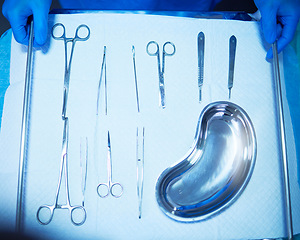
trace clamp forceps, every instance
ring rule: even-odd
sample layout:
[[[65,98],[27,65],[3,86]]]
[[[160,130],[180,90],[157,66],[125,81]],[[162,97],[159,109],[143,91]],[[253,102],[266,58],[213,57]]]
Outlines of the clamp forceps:
[[[60,23],[58,23],[53,26],[52,31],[52,37],[56,40],[63,40],[64,42],[65,58],[65,65],[64,86],[64,94],[63,101],[62,118],[64,119],[66,116],[66,111],[68,96],[69,89],[70,75],[71,67],[75,45],[76,41],[85,41],[89,39],[90,35],[90,30],[88,26],[83,24],[77,27],[74,38],[67,38],[65,32],[66,34],[66,31],[64,25]],[[68,58],[67,54],[68,50],[67,45],[70,41],[72,43],[71,54],[70,52],[69,64],[68,62]],[[79,36],[80,32],[85,29],[87,31],[85,32],[83,37]],[[56,31],[57,32],[61,33],[57,35]]]
[[[49,224],[52,220],[54,214],[54,210],[57,209],[68,209],[70,213],[71,220],[74,225],[79,226],[83,224],[85,222],[86,218],[86,211],[84,207],[80,206],[71,206],[70,201],[69,193],[68,176],[68,167],[67,163],[68,153],[69,126],[68,118],[66,117],[64,121],[64,126],[63,139],[61,159],[60,172],[59,179],[58,183],[55,197],[55,201],[53,205],[44,205],[40,206],[38,210],[36,215],[37,219],[40,224],[45,225]],[[58,201],[60,190],[62,179],[64,177],[65,184],[66,204],[62,205],[57,203],[59,202]],[[81,221],[76,221],[77,217],[75,219],[74,215],[73,217],[75,210],[80,210],[82,213],[81,217],[82,216],[83,216]],[[50,213],[48,220],[45,220],[49,214],[43,214],[41,215],[43,209],[48,209]],[[64,170],[64,175],[63,173]],[[76,216],[78,215],[77,213]]]
[[[108,131],[108,149],[107,162],[107,166],[108,178],[107,183],[100,183],[97,188],[97,192],[99,196],[99,197],[104,198],[108,196],[110,193],[113,197],[117,198],[121,197],[123,193],[123,186],[118,182],[112,182],[112,167],[111,152],[110,135]]]
[[[38,209],[37,214],[37,221],[43,225],[49,224],[52,220],[54,213],[54,209],[68,209],[70,213],[72,223],[77,226],[81,225],[85,222],[86,218],[86,212],[83,206],[71,206],[70,201],[69,193],[68,176],[68,166],[67,162],[68,158],[69,127],[69,120],[66,114],[67,103],[68,97],[71,65],[73,56],[74,49],[76,41],[85,41],[89,38],[90,34],[89,28],[85,25],[81,25],[77,27],[74,38],[67,38],[65,34],[66,32],[64,25],[60,23],[58,23],[53,26],[52,31],[52,37],[56,40],[64,40],[65,58],[65,64],[64,85],[63,98],[62,119],[64,122],[63,134],[62,149],[60,171],[59,179],[56,193],[55,202],[53,205],[43,205]],[[65,181],[66,201],[65,205],[58,204],[58,200],[61,184],[62,179],[63,175]],[[83,214],[83,220],[78,222],[74,220],[73,214],[76,209],[80,209]],[[42,209],[48,209],[50,212],[50,216],[48,220],[44,221],[44,217],[40,215]],[[70,58],[68,64],[67,55],[67,45],[68,41],[72,43]],[[79,34],[80,29],[86,29],[87,33],[85,37],[80,37]],[[60,34],[54,33],[60,30]],[[62,174],[64,170],[64,175]]]
[[[171,42],[166,42],[163,44],[162,59],[162,67],[161,69],[160,57],[159,48],[159,44],[155,41],[151,41],[147,44],[146,48],[147,54],[150,56],[156,56],[157,58],[158,67],[159,83],[159,106],[162,106],[160,107],[165,108],[165,86],[164,81],[165,63],[165,56],[172,56],[174,55],[176,50],[175,45]],[[170,52],[166,50],[167,46],[169,46],[173,49]],[[154,50],[153,52],[153,47],[150,46],[154,46]]]

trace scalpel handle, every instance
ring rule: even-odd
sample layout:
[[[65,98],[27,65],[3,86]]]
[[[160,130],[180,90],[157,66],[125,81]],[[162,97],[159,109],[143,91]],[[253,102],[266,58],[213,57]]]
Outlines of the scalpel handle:
[[[202,98],[202,90],[204,71],[204,50],[205,40],[205,36],[203,32],[200,32],[198,35],[198,79],[199,97],[199,102],[201,102]]]
[[[229,43],[229,70],[228,81],[229,99],[231,98],[231,90],[233,86],[234,68],[235,61],[236,49],[237,40],[235,36],[233,34],[230,38]]]

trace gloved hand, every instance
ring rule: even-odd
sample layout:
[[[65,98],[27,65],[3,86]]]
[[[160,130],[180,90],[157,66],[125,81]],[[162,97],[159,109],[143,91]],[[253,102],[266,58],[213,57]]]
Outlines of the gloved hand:
[[[300,16],[300,0],[254,0],[255,3],[261,14],[261,21],[263,33],[266,41],[271,44],[278,38],[277,44],[278,52],[282,51],[286,46],[293,38]],[[271,48],[267,54],[267,58],[273,58],[272,49]]]
[[[27,20],[30,15],[33,15],[34,28],[35,40],[34,45],[42,45],[46,42],[48,27],[48,14],[51,4],[52,0],[5,0],[4,5],[3,3],[2,9],[3,15],[7,18],[10,23],[15,38],[17,42],[24,44],[28,44]]]

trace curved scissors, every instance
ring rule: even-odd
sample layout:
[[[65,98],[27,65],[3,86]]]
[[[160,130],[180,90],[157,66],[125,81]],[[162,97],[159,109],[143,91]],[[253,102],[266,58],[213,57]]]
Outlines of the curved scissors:
[[[90,35],[90,30],[88,26],[84,24],[78,26],[76,30],[75,35],[73,38],[67,38],[66,36],[66,32],[65,27],[62,23],[58,23],[53,26],[52,31],[52,37],[56,40],[63,40],[64,42],[65,56],[65,65],[64,86],[64,96],[63,101],[62,118],[64,119],[66,116],[66,110],[68,97],[69,87],[70,74],[73,55],[75,44],[78,41],[85,41],[89,39]],[[68,63],[67,49],[67,45],[70,41],[72,44],[72,46],[69,61]],[[79,33],[84,31],[83,36],[79,36],[83,33]]]
[[[104,198],[111,194],[113,197],[118,198],[123,194],[123,186],[118,182],[113,183],[112,180],[112,166],[111,153],[110,136],[108,131],[108,150],[107,163],[108,179],[107,183],[100,183],[97,187],[97,192],[99,196],[99,197]]]
[[[70,213],[71,220],[73,224],[78,226],[83,224],[85,222],[86,218],[86,211],[84,207],[80,206],[71,206],[70,201],[69,195],[68,174],[67,157],[68,157],[67,153],[68,149],[68,135],[69,129],[68,120],[67,116],[64,120],[64,125],[63,140],[62,149],[61,162],[59,179],[56,192],[55,201],[53,205],[44,205],[40,206],[38,210],[36,215],[37,219],[40,224],[45,225],[49,224],[52,220],[54,214],[54,210],[57,209],[68,209]],[[63,176],[64,178],[65,184],[66,204],[62,205],[58,203],[59,194],[62,180]],[[76,209],[81,210],[83,214],[83,218],[82,220],[78,222],[74,220],[73,214]],[[50,212],[50,216],[48,220],[44,221],[42,216],[41,215],[41,210],[42,210],[47,208]],[[64,168],[65,170],[63,175],[63,172]]]
[[[176,50],[175,45],[171,42],[166,42],[163,44],[162,59],[162,67],[161,69],[160,57],[159,48],[159,44],[155,41],[151,41],[147,44],[146,48],[147,54],[150,56],[156,56],[157,58],[158,65],[159,85],[159,103],[162,108],[165,108],[165,87],[164,82],[165,62],[165,56],[172,56],[174,55]],[[171,48],[171,50],[167,52],[166,48]]]

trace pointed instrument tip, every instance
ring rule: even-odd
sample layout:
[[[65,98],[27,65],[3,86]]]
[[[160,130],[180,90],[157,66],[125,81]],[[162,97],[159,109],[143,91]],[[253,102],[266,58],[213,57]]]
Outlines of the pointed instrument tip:
[[[108,130],[108,147],[110,147],[110,134]]]

